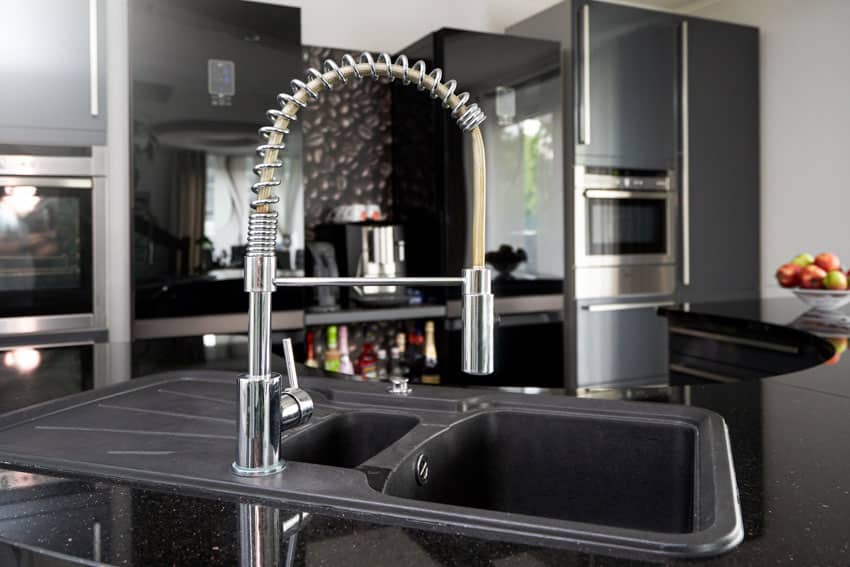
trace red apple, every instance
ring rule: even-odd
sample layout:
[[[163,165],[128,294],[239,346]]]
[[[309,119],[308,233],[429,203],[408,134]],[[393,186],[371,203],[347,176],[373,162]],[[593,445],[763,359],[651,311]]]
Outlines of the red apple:
[[[824,270],[828,272],[840,270],[841,264],[840,260],[837,255],[827,252],[818,254],[815,258],[815,264]]]
[[[791,263],[785,263],[777,271],[775,275],[778,282],[782,287],[790,288],[798,286],[800,281],[800,273],[802,270],[801,266]]]
[[[823,285],[826,289],[835,290],[846,290],[848,282],[847,277],[843,271],[835,270],[827,273],[827,274],[823,281]]]
[[[810,265],[802,268],[800,275],[800,286],[807,289],[821,289],[823,284],[823,280],[828,273],[816,265]]]

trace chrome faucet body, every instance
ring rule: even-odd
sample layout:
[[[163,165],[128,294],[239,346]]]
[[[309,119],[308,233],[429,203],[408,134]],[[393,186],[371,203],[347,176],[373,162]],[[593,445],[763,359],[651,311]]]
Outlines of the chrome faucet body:
[[[324,62],[324,72],[309,68],[306,81],[291,80],[292,93],[278,94],[279,109],[271,109],[266,114],[274,123],[259,130],[265,141],[256,150],[264,160],[253,168],[260,179],[251,189],[258,195],[251,203],[253,211],[249,216],[248,243],[245,260],[245,291],[249,293],[249,372],[239,377],[239,407],[237,456],[232,468],[235,474],[250,476],[274,474],[286,466],[280,455],[281,430],[307,422],[314,406],[309,395],[298,387],[290,339],[284,341],[287,376],[286,388],[281,386],[282,376],[271,371],[271,295],[278,286],[462,286],[463,372],[479,375],[493,373],[493,296],[491,290],[491,273],[484,263],[484,201],[485,197],[483,141],[478,127],[486,117],[477,104],[469,104],[469,93],[455,94],[457,83],[453,79],[442,83],[442,71],[436,68],[427,74],[424,61],[418,61],[411,66],[403,54],[393,63],[387,53],[379,54],[377,63],[370,53],[362,53],[358,64],[351,55],[342,56],[342,66],[329,59]],[[472,267],[463,270],[461,277],[345,278],[276,277],[275,243],[277,232],[277,214],[272,208],[281,200],[271,192],[280,182],[273,173],[283,165],[276,157],[285,147],[284,138],[298,111],[307,107],[310,100],[318,100],[320,92],[340,86],[353,78],[400,80],[441,101],[462,130],[473,135],[473,176],[474,194]]]

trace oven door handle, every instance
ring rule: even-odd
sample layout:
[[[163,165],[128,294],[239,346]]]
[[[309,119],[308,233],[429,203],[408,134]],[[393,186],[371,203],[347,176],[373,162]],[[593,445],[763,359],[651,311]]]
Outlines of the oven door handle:
[[[586,305],[582,306],[582,309],[590,312],[603,312],[620,311],[669,307],[676,305],[674,301],[662,301],[660,302],[624,303],[608,304],[600,304]]]
[[[637,191],[589,189],[584,191],[583,194],[586,198],[621,199],[647,198],[658,199],[666,199],[670,197],[671,193],[667,191]]]

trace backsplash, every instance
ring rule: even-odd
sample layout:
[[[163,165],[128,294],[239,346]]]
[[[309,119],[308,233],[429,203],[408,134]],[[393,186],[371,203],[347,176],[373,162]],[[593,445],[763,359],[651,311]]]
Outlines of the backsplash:
[[[391,105],[391,90],[384,81],[363,80],[352,80],[345,87],[322,94],[321,99],[298,116],[303,119],[304,147],[303,169],[305,188],[304,211],[308,239],[313,227],[326,220],[331,210],[338,206],[359,203],[371,203],[379,205],[384,214],[388,214],[392,204],[391,182],[392,164]],[[304,46],[302,52],[305,69],[311,67],[322,69],[323,62],[329,58],[339,62],[345,52],[357,57],[360,51],[311,46]]]

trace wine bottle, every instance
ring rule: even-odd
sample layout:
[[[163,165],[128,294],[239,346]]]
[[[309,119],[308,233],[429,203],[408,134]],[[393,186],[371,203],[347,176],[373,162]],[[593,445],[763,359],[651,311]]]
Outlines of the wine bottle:
[[[307,331],[306,336],[306,355],[305,366],[316,368],[320,366],[319,365],[315,357],[314,338],[314,333],[311,331]]]
[[[348,330],[347,326],[343,325],[339,329],[339,348],[340,352],[339,367],[339,372],[343,374],[354,375],[354,367],[351,360],[348,339]]]
[[[440,377],[437,352],[435,342],[435,327],[433,321],[427,321],[425,327],[424,366],[422,376],[422,383],[427,384],[440,384]]]
[[[363,346],[362,351],[357,361],[357,373],[364,381],[373,381],[377,380],[377,356],[375,355],[372,343],[367,342]]]
[[[327,371],[336,372],[340,372],[340,354],[338,349],[337,336],[337,326],[329,326],[327,330],[327,337],[326,342],[327,346],[324,357],[324,369]]]

